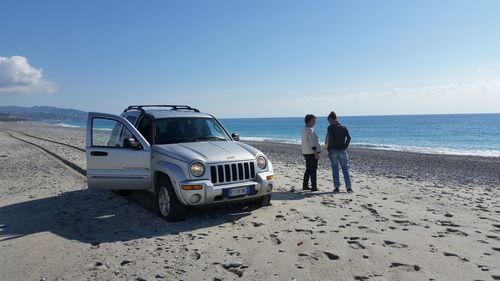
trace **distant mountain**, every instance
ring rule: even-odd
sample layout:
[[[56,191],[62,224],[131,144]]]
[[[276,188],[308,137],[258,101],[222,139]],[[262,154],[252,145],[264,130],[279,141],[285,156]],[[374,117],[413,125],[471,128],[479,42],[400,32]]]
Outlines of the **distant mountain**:
[[[74,109],[68,109],[46,106],[21,107],[17,106],[0,106],[0,121],[3,120],[11,121],[24,120],[38,121],[45,120],[82,120],[87,118],[87,112],[82,111]]]

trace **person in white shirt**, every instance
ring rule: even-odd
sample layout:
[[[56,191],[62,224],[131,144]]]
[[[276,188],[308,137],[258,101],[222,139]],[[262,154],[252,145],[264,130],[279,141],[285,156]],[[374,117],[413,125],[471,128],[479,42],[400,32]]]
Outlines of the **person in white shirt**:
[[[303,190],[308,190],[317,191],[317,173],[318,161],[320,154],[320,148],[319,139],[314,129],[315,123],[317,118],[311,114],[307,114],[304,119],[305,125],[302,130],[301,139],[302,153],[304,156],[306,163],[306,169],[304,174],[303,183]],[[308,187],[310,178],[311,184],[311,188]]]

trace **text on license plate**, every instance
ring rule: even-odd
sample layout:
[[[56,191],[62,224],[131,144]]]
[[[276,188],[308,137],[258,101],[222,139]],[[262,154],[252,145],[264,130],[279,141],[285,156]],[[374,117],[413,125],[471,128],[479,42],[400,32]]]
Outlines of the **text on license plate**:
[[[244,195],[248,194],[249,187],[248,186],[246,187],[242,187],[229,189],[228,192],[228,197],[232,197],[237,196]]]

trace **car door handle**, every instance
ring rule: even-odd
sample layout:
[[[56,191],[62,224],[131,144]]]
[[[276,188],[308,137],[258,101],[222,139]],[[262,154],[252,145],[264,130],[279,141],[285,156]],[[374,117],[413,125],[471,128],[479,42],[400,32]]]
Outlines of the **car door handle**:
[[[108,152],[98,151],[91,151],[91,155],[94,156],[107,156],[108,154]]]

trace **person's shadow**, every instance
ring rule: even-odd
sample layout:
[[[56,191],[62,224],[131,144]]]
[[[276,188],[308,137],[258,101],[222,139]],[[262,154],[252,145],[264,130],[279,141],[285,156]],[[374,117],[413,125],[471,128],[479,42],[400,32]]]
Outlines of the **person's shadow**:
[[[126,241],[139,238],[147,238],[168,235],[172,235],[195,230],[199,230],[216,225],[220,225],[237,220],[250,214],[255,207],[251,204],[238,204],[215,207],[190,209],[187,220],[175,223],[170,223],[162,219],[152,211],[153,193],[145,191],[138,191],[124,197],[109,191],[99,191],[84,189],[68,192],[52,197],[32,200],[0,207],[0,242],[19,238],[27,235],[45,232],[49,232],[70,240],[76,240],[94,245],[107,242]]]

